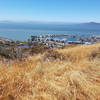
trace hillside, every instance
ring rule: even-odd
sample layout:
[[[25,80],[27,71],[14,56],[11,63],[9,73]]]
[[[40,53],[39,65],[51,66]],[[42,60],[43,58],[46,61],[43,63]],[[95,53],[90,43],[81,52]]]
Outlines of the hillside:
[[[0,100],[100,100],[100,44],[94,44],[92,45],[86,45],[70,46],[66,46],[62,48],[46,50],[44,53],[40,53],[32,55],[25,59],[21,61],[13,61],[5,62],[5,60],[1,61],[0,62]]]

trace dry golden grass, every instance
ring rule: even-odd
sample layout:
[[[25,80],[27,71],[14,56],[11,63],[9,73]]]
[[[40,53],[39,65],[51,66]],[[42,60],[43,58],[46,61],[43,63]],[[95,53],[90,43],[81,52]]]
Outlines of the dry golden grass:
[[[0,100],[100,100],[100,44],[94,44],[92,45],[84,45],[71,48],[68,48],[51,50],[52,54],[49,51],[43,54],[37,54],[33,56],[29,56],[25,61],[11,61],[5,64],[1,62],[0,67]]]

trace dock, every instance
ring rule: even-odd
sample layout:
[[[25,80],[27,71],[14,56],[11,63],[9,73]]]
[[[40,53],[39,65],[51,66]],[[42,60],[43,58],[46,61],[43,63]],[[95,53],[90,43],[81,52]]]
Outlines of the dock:
[[[83,37],[75,35],[69,34],[46,34],[46,35],[32,36],[31,37],[31,38],[29,42],[33,44],[42,44],[53,48],[56,47],[61,47],[67,44],[88,44],[86,45],[92,44],[98,42],[100,42],[100,36],[96,36],[92,35],[91,36]]]

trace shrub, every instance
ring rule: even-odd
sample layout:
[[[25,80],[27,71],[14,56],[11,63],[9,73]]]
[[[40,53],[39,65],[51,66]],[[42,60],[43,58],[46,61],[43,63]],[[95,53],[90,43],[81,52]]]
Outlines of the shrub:
[[[64,60],[65,58],[65,56],[63,54],[59,53],[56,51],[52,49],[50,50],[49,50],[45,53],[44,58],[44,59],[55,60],[59,59],[60,60]]]
[[[49,47],[45,46],[34,46],[31,48],[31,52],[29,53],[33,54],[44,53],[45,51],[51,49]]]

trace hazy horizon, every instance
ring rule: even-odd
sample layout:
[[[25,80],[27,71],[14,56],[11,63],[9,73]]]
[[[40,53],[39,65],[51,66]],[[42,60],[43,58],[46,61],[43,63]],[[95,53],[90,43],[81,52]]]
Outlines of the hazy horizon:
[[[87,21],[81,22],[69,22],[65,21],[67,22],[61,21],[34,21],[36,20],[30,21],[20,21],[6,20],[0,20],[0,23],[41,23],[46,24],[44,23],[51,24],[77,24],[90,23],[100,23],[100,22],[93,21],[89,21],[85,22]]]

